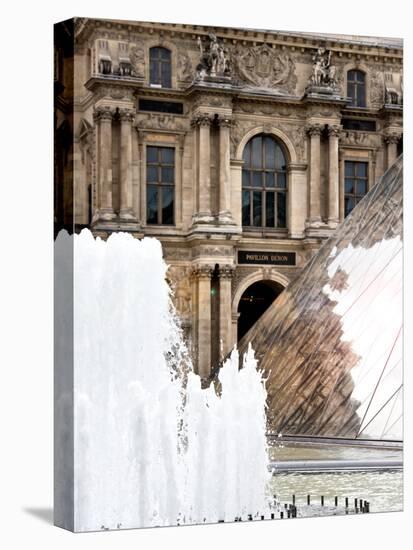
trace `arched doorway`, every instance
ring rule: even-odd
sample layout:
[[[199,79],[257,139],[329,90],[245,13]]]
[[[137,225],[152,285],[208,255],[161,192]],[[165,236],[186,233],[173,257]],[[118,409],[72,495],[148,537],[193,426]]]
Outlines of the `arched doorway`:
[[[271,280],[260,280],[250,285],[243,293],[239,301],[238,308],[238,325],[237,336],[238,342],[262,315],[284,289],[283,285]]]

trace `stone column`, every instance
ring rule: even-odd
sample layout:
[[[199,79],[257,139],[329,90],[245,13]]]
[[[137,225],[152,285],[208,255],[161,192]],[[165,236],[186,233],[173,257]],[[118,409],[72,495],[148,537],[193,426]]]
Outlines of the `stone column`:
[[[198,127],[198,148],[197,153],[198,167],[198,200],[197,211],[195,217],[195,223],[210,223],[213,219],[211,212],[211,197],[210,174],[210,129],[211,119],[209,114],[199,114],[192,122],[193,126]]]
[[[222,115],[218,118],[219,128],[219,203],[219,223],[224,224],[234,224],[231,212],[231,199],[230,158],[230,135],[231,117]]]
[[[112,124],[113,112],[112,108],[105,106],[98,106],[94,112],[94,119],[98,126],[98,145],[99,149],[98,154],[98,160],[99,164],[98,171],[98,181],[100,201],[99,210],[99,220],[109,221],[114,219],[115,215],[113,211],[112,196]]]
[[[328,205],[328,224],[333,228],[337,227],[339,220],[339,138],[341,129],[341,125],[332,125],[328,127],[329,143],[329,166]]]
[[[320,137],[322,129],[321,124],[312,124],[307,127],[307,132],[310,137],[310,162],[311,160],[310,169],[310,194],[309,225],[315,227],[321,226],[321,212],[320,177]]]
[[[305,230],[305,224],[307,216],[307,164],[303,163],[290,163],[287,167],[288,178],[287,209],[287,220],[288,234],[290,238],[303,238]]]
[[[209,377],[211,370],[211,279],[213,270],[211,266],[207,265],[199,265],[194,269],[193,274],[195,278],[196,290],[196,310],[197,314],[196,333],[196,348],[197,370],[200,377],[205,380]]]
[[[387,146],[387,168],[388,170],[397,159],[397,145],[399,141],[400,135],[396,133],[390,132],[383,138]]]
[[[231,290],[231,283],[235,268],[231,265],[224,265],[219,267],[219,296],[220,300],[219,307],[220,337],[220,348],[222,351],[223,358],[229,353],[233,345],[232,338],[232,318],[231,303],[232,299]]]
[[[134,119],[134,115],[132,111],[127,109],[121,109],[119,113],[120,117],[120,203],[120,211],[119,215],[121,220],[128,221],[136,221],[136,216],[133,210],[132,179],[132,124]]]

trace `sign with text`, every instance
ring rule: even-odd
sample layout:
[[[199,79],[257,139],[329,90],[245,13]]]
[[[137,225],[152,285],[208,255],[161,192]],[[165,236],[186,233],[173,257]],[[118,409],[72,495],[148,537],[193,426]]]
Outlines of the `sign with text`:
[[[296,254],[293,252],[253,251],[249,251],[240,250],[238,253],[238,264],[261,264],[278,265],[295,266],[296,262]]]

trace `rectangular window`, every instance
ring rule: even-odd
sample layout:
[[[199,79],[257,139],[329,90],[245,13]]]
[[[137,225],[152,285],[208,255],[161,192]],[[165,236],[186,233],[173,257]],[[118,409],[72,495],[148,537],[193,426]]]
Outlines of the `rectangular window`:
[[[176,102],[170,102],[158,100],[139,99],[139,110],[141,111],[158,112],[174,114],[183,114],[183,104]]]
[[[344,131],[345,130],[371,131],[374,132],[376,131],[376,121],[372,120],[347,119],[342,119],[342,123]]]
[[[345,161],[344,199],[344,213],[346,217],[364,196],[367,192],[368,188],[368,162],[363,162]]]
[[[146,151],[146,169],[147,191],[147,223],[159,225],[174,225],[174,204],[175,200],[174,196],[175,172],[175,149],[170,147],[163,147],[147,146]]]

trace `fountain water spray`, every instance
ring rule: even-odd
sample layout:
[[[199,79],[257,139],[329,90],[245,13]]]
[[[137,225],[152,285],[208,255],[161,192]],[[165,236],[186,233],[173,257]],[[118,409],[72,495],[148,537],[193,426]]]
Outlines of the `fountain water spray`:
[[[71,312],[64,309],[65,253],[73,250],[74,309],[73,314],[74,351],[73,360],[73,392],[74,398],[73,443],[64,432],[57,432],[56,476],[64,477],[65,454],[74,442],[74,531],[81,531],[225,521],[269,514],[270,506],[267,490],[269,478],[266,433],[266,397],[265,384],[250,347],[243,359],[243,368],[239,369],[239,354],[235,348],[219,373],[220,391],[218,396],[213,385],[202,390],[200,377],[193,370],[165,277],[167,269],[159,241],[152,238],[138,240],[127,234],[112,234],[106,242],[83,230],[80,235],[59,234],[56,241],[56,292],[57,300],[56,333],[64,335]],[[56,411],[59,418],[70,412],[70,397],[57,386]],[[67,486],[57,483],[56,500],[65,500]]]

